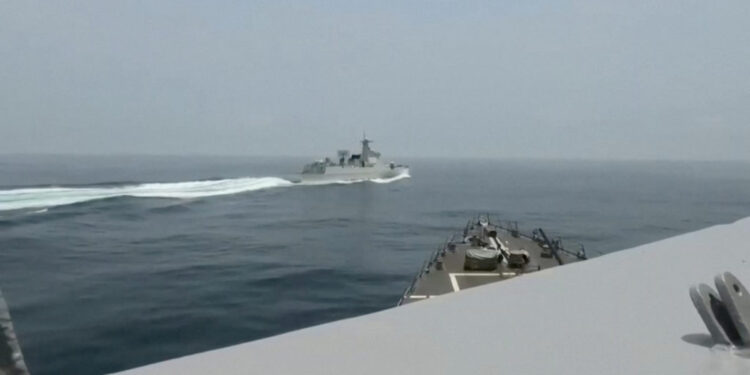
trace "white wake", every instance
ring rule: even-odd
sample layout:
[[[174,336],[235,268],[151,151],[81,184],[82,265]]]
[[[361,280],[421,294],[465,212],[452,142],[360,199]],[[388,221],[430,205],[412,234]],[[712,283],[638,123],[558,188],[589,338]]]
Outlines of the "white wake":
[[[128,196],[134,197],[188,199],[235,194],[279,187],[336,184],[345,184],[363,182],[369,180],[347,181],[331,181],[310,183],[306,182],[294,182],[276,177],[243,178],[167,183],[148,183],[107,187],[55,187],[23,188],[7,190],[0,190],[0,211],[46,208],[103,199]],[[376,183],[388,183],[409,177],[408,173],[387,179],[373,179],[368,181]]]
[[[406,172],[401,174],[390,178],[379,178],[368,180],[375,183],[384,184],[390,183],[393,182],[411,177],[408,171]]]

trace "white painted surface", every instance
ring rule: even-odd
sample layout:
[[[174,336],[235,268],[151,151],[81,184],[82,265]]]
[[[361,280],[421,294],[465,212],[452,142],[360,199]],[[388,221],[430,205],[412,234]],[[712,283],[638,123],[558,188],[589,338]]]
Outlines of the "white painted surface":
[[[460,286],[459,288],[458,282],[454,274],[449,274],[449,276],[452,288],[454,293],[460,291]]]
[[[500,277],[501,275],[497,273],[449,273],[449,277],[453,291],[453,292],[457,292],[461,290],[458,282],[457,277]],[[506,273],[502,273],[503,276],[509,276],[510,273],[504,272]],[[510,274],[515,276],[515,273]]]
[[[126,372],[132,374],[495,374],[505,373],[524,374],[750,374],[750,359],[690,342],[682,338],[708,333],[688,297],[689,285],[700,282],[712,283],[715,274],[730,270],[748,286],[750,279],[750,218],[733,224],[715,227],[605,256],[451,294],[360,317],[327,324],[257,341],[155,364]]]

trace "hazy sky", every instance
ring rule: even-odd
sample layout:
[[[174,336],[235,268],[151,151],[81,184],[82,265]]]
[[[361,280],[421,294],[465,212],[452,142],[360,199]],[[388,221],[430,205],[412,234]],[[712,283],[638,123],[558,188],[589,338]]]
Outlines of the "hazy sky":
[[[543,1],[351,1],[4,1],[0,1],[0,153],[92,153],[325,155],[339,148],[355,148],[364,129],[384,155],[514,157],[715,159],[750,159],[750,1]]]

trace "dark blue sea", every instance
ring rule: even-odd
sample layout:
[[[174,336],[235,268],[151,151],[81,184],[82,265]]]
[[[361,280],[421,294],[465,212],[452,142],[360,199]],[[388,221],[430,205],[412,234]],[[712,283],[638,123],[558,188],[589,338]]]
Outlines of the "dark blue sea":
[[[288,331],[393,307],[430,252],[477,213],[518,221],[522,231],[540,227],[569,243],[584,243],[590,255],[615,251],[750,215],[750,164],[737,162],[644,162],[481,160],[405,160],[411,167],[411,178],[348,184],[306,185],[293,182],[305,158],[187,157],[0,156],[0,285],[10,308],[26,360],[33,374],[102,374],[283,333]]]

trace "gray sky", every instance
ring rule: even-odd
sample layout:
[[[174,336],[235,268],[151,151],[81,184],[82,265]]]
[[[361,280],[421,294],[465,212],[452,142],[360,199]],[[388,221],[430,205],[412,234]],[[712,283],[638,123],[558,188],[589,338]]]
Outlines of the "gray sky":
[[[92,153],[320,155],[355,146],[364,129],[384,155],[426,156],[693,159],[750,159],[750,1],[582,1],[214,1],[0,1],[0,153]]]

